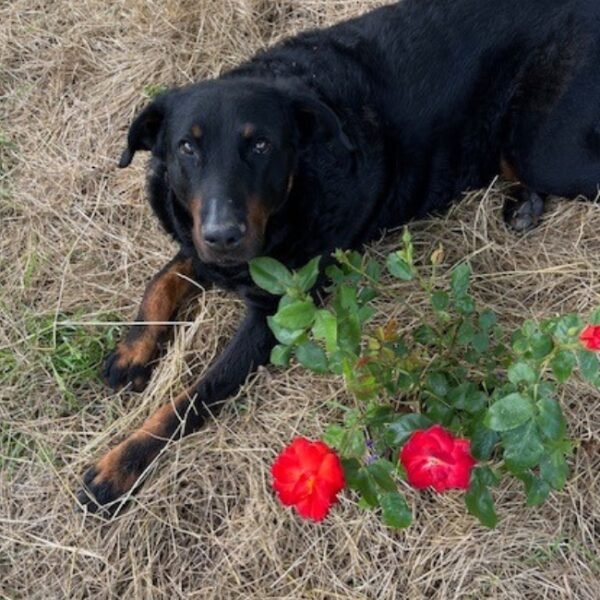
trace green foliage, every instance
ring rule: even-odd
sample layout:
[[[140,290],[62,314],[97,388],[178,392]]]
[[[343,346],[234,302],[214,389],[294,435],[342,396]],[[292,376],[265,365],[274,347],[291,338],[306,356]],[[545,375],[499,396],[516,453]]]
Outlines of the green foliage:
[[[584,349],[578,339],[585,322],[578,315],[568,315],[537,322],[527,321],[510,336],[503,332],[493,311],[477,307],[470,291],[472,272],[467,262],[455,266],[447,276],[442,268],[443,248],[438,248],[423,267],[416,264],[410,232],[405,229],[401,248],[385,258],[383,265],[356,252],[336,251],[334,263],[326,269],[330,298],[325,308],[316,305],[310,290],[319,278],[319,259],[315,259],[294,274],[271,258],[254,259],[249,270],[256,284],[281,298],[277,312],[268,322],[279,343],[272,352],[272,363],[284,367],[293,358],[312,371],[339,375],[354,398],[354,407],[345,408],[343,422],[329,426],[324,436],[325,442],[337,450],[343,462],[348,487],[358,493],[362,507],[379,510],[384,524],[397,528],[408,527],[413,516],[397,484],[405,476],[398,462],[399,452],[413,433],[439,423],[457,435],[470,439],[472,455],[479,461],[472,473],[465,499],[467,510],[489,528],[498,522],[492,490],[506,475],[522,480],[527,504],[534,507],[565,485],[572,445],[566,438],[566,423],[558,400],[557,385],[566,382],[575,371],[595,386],[600,387],[600,367],[597,354]],[[429,297],[430,307],[410,333],[403,333],[393,319],[379,326],[370,325],[373,299],[388,292],[382,278],[384,273],[401,282],[416,281]],[[600,322],[600,311],[596,311],[587,322]]]
[[[79,386],[88,384],[90,379],[97,378],[102,361],[105,355],[115,344],[119,331],[119,326],[110,323],[117,320],[115,315],[107,314],[94,319],[94,324],[83,323],[83,314],[66,315],[62,313],[57,315],[27,317],[26,330],[28,334],[28,343],[39,364],[51,374],[62,393],[68,409],[76,409],[76,393]]]
[[[168,86],[165,84],[159,84],[153,83],[155,84],[148,84],[144,86],[143,91],[144,96],[150,100],[154,100],[155,98],[168,90]]]

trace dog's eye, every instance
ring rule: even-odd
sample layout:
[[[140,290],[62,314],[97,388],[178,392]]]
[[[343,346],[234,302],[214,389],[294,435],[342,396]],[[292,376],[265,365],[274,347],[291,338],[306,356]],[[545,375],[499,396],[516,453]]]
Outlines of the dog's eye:
[[[271,149],[272,145],[268,139],[264,138],[260,138],[253,142],[252,149],[253,153],[261,155],[267,154]]]
[[[179,144],[179,151],[183,154],[190,156],[195,154],[195,152],[194,148],[191,143],[187,141],[184,141]]]

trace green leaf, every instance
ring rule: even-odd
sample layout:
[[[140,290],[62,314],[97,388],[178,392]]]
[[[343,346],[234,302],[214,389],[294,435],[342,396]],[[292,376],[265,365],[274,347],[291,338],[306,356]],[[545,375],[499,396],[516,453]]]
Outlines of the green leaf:
[[[497,473],[493,471],[490,467],[486,466],[477,466],[475,470],[474,476],[477,477],[482,484],[491,487],[495,486],[499,483],[500,479]]]
[[[386,264],[388,271],[395,277],[405,281],[409,281],[413,279],[414,275],[414,268],[402,258],[401,258],[397,252],[391,254],[387,257]]]
[[[496,315],[490,310],[484,310],[479,316],[479,324],[481,328],[485,331],[489,331],[496,325],[497,321]]]
[[[570,315],[565,315],[558,319],[554,333],[557,338],[562,341],[567,343],[574,342],[577,338],[583,326],[583,321],[579,315],[572,314]]]
[[[379,459],[367,465],[367,470],[373,478],[377,485],[383,490],[389,492],[393,492],[397,491],[397,486],[391,476],[394,471],[395,467],[390,461],[383,459]]]
[[[524,474],[520,477],[524,484],[527,501],[527,506],[537,506],[542,504],[545,500],[550,492],[551,489],[547,482],[537,477],[530,472]]]
[[[529,420],[534,416],[534,406],[530,399],[518,393],[512,393],[495,402],[489,409],[484,421],[484,424],[490,429],[501,432],[510,430],[518,427]]]
[[[530,338],[535,335],[538,330],[538,325],[532,320],[527,320],[522,324],[521,330],[523,334],[526,338]]]
[[[554,397],[556,390],[556,386],[553,382],[549,381],[540,381],[537,386],[536,391],[537,389],[537,397],[541,398],[545,397],[550,398]]]
[[[535,466],[539,463],[540,459],[544,453],[544,448],[537,425],[532,421],[518,428],[502,433],[502,443],[504,447],[504,458],[507,468],[513,472],[518,473]]]
[[[551,336],[539,332],[531,335],[529,339],[529,345],[532,357],[539,360],[546,358],[552,351],[554,346]]]
[[[344,437],[346,430],[339,425],[333,424],[328,426],[323,436],[323,440],[326,444],[335,449],[339,450],[342,446]]]
[[[466,263],[462,263],[453,269],[451,279],[451,288],[455,299],[463,298],[468,294],[471,272],[471,267]]]
[[[431,296],[431,303],[434,310],[438,312],[445,311],[449,304],[449,297],[447,293],[443,291],[439,290],[434,292]]]
[[[303,329],[291,330],[280,326],[274,319],[274,317],[267,317],[267,322],[270,328],[278,342],[284,345],[292,345],[298,341],[303,336],[305,332]]]
[[[449,427],[456,414],[455,410],[445,402],[432,397],[427,399],[424,409],[425,414],[433,421]]]
[[[409,507],[404,497],[396,492],[388,492],[380,495],[379,502],[382,509],[382,519],[385,525],[397,529],[402,529],[408,527],[412,521],[412,515]]]
[[[565,436],[566,430],[566,423],[559,403],[554,398],[546,397],[542,397],[537,404],[539,411],[536,421],[544,437],[549,440],[560,440]]]
[[[529,347],[528,339],[524,335],[521,331],[518,330],[513,333],[511,340],[511,344],[512,348],[516,354],[523,355],[528,351]]]
[[[522,382],[532,385],[536,382],[537,379],[535,371],[525,362],[518,362],[509,366],[507,374],[509,381],[515,385],[517,385]]]
[[[400,417],[390,424],[386,433],[386,439],[392,446],[403,445],[413,433],[415,431],[429,428],[433,424],[431,420],[419,413],[410,413]]]
[[[316,339],[325,341],[326,348],[328,352],[335,352],[337,348],[337,318],[328,310],[322,309],[316,311],[314,326],[313,324],[312,333]]]
[[[272,348],[270,357],[270,361],[273,365],[278,366],[284,367],[289,365],[290,360],[292,352],[292,347],[284,345],[277,345]]]
[[[357,315],[348,314],[344,319],[338,321],[337,338],[337,342],[338,346],[343,352],[348,353],[354,356],[358,355],[360,349],[361,329],[360,323]]]
[[[398,390],[407,392],[411,390],[414,386],[418,385],[419,381],[418,375],[412,372],[399,372],[397,380],[395,384]]]
[[[475,330],[471,322],[466,319],[460,326],[458,330],[456,339],[458,344],[465,346],[470,345],[473,340],[475,334]]]
[[[280,326],[292,330],[304,329],[311,326],[314,321],[316,313],[316,309],[312,299],[307,300],[296,300],[280,309],[272,318]]]
[[[596,384],[599,370],[599,363],[596,353],[581,349],[577,353],[577,357],[579,364],[579,368],[582,375],[589,382]]]
[[[439,372],[432,372],[434,373],[429,373],[426,379],[426,385],[427,389],[431,391],[435,396],[440,397],[445,397],[448,392],[449,387],[448,382],[444,374]]]
[[[370,506],[375,507],[379,504],[378,500],[377,487],[374,479],[370,473],[368,472],[366,468],[362,467],[358,472],[356,481],[357,485],[356,489]]]
[[[464,382],[450,390],[447,396],[453,407],[459,410],[464,410],[473,414],[480,412],[486,405],[486,396],[473,382]]]
[[[315,343],[308,340],[296,348],[296,358],[303,366],[317,373],[326,373],[328,370],[328,362],[327,357],[323,349]]]
[[[477,475],[477,469],[475,469],[472,474],[470,486],[465,495],[465,502],[469,513],[473,515],[485,526],[490,528],[494,528],[498,521],[494,506],[494,501],[491,493],[488,488],[480,479]]]
[[[568,466],[565,458],[563,454],[560,450],[555,450],[544,455],[540,461],[540,472],[541,478],[555,490],[561,490],[565,485],[568,474]]]
[[[344,422],[346,426],[351,427],[358,425],[362,418],[361,413],[357,408],[350,409],[344,406],[345,411],[344,418]]]
[[[474,302],[472,298],[468,296],[464,296],[456,299],[454,303],[456,308],[458,312],[465,316],[469,315],[474,312],[475,308]]]
[[[305,331],[301,329],[297,330],[291,330],[279,326],[273,319],[273,317],[268,317],[267,322],[277,341],[284,345],[292,345],[298,341],[305,335]]]
[[[352,456],[357,458],[361,458],[364,456],[366,448],[363,431],[357,429],[347,430],[344,438],[342,447],[344,456]]]
[[[366,266],[365,271],[367,275],[374,283],[378,283],[381,277],[381,268],[378,262],[374,259],[369,259]]]
[[[576,363],[576,359],[574,353],[566,350],[562,350],[555,355],[551,361],[550,365],[553,373],[558,381],[562,383],[568,380]]]
[[[472,345],[476,352],[480,354],[487,352],[489,349],[490,343],[489,336],[485,331],[481,331],[476,333],[472,341]]]
[[[287,288],[293,286],[293,280],[291,272],[280,262],[270,257],[261,257],[253,259],[249,262],[250,274],[255,284],[259,287],[275,295],[281,295],[285,293]]]
[[[315,284],[319,275],[319,264],[321,259],[320,255],[312,260],[303,267],[297,271],[293,277],[294,278],[294,282],[299,289],[304,292],[308,292]]]
[[[365,421],[368,426],[378,427],[390,423],[396,415],[396,414],[392,406],[387,406],[375,405],[377,406],[370,407],[367,412],[365,417]]]
[[[374,288],[368,287],[361,288],[357,297],[358,302],[362,305],[366,304],[370,302],[378,296],[378,292]]]
[[[338,314],[342,314],[349,312],[353,314],[358,311],[357,292],[357,288],[345,284],[338,286],[336,291],[334,303],[338,310]]]
[[[475,458],[481,461],[489,460],[492,452],[499,440],[499,436],[498,433],[489,429],[479,420],[474,426],[470,436],[471,442],[471,452]]]
[[[344,472],[344,476],[347,483],[350,488],[356,490],[358,489],[358,474],[362,467],[360,462],[356,458],[352,458],[342,457],[341,461]]]
[[[364,323],[368,321],[373,317],[376,312],[375,308],[371,306],[365,305],[360,308],[357,313],[358,317],[360,323]]]
[[[437,336],[433,328],[425,324],[418,327],[414,333],[413,336],[416,342],[424,345],[435,344],[438,340]]]

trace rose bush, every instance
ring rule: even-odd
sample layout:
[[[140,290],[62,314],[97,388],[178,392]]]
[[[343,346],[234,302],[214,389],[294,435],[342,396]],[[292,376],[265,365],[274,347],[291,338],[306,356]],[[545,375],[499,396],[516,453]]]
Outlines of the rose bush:
[[[384,523],[395,528],[408,527],[413,515],[401,491],[406,481],[417,488],[431,487],[435,490],[463,489],[467,510],[490,528],[497,522],[493,490],[505,476],[520,479],[528,506],[540,505],[552,491],[565,487],[573,444],[569,439],[557,389],[576,372],[595,387],[600,389],[600,310],[593,313],[586,324],[579,315],[570,314],[538,321],[526,321],[514,332],[503,331],[493,310],[478,309],[469,291],[471,270],[467,263],[446,269],[441,246],[421,265],[416,264],[410,233],[405,229],[402,248],[386,256],[385,265],[354,252],[335,252],[336,262],[327,268],[329,299],[325,307],[318,307],[310,291],[319,277],[319,258],[293,273],[272,258],[258,258],[249,264],[254,283],[281,298],[277,312],[268,322],[278,342],[271,354],[271,363],[285,367],[292,359],[315,372],[341,376],[352,402],[335,406],[341,410],[341,420],[324,431],[324,445],[307,451],[314,442],[294,442],[273,467],[274,486],[283,504],[296,506],[300,514],[317,520],[324,517],[343,485],[358,493],[362,507],[378,510]],[[409,281],[417,281],[430,300],[429,310],[405,306],[419,320],[410,330],[392,319],[375,326],[368,325],[375,311],[370,302],[379,296],[398,303],[398,287]],[[398,282],[394,287],[382,281],[383,269]]]

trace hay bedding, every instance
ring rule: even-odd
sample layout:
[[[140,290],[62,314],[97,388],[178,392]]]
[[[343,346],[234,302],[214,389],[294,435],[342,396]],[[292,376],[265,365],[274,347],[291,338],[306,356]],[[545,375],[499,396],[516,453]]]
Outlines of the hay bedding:
[[[23,313],[47,314],[84,308],[89,318],[109,309],[131,318],[145,281],[174,251],[158,230],[143,197],[142,159],[126,172],[114,168],[129,119],[144,101],[143,86],[192,81],[215,74],[284,35],[360,13],[379,3],[368,0],[131,0],[126,2],[14,0],[0,4],[0,132],[13,143],[1,147],[5,174],[1,201],[0,346],[11,349],[20,375],[1,385],[0,594],[10,598],[329,598],[511,598],[597,598],[600,581],[600,403],[597,395],[583,383],[569,384],[563,396],[572,435],[581,442],[571,462],[572,476],[564,492],[554,494],[542,509],[526,510],[519,487],[506,484],[496,495],[503,519],[496,531],[484,530],[465,514],[461,497],[407,493],[417,513],[416,524],[407,532],[391,533],[346,496],[323,525],[304,523],[279,507],[269,490],[268,467],[277,450],[295,434],[318,435],[335,414],[328,401],[345,399],[336,379],[310,375],[299,369],[265,369],[241,392],[238,403],[227,403],[221,419],[180,444],[172,445],[132,506],[111,524],[73,512],[73,490],[86,463],[150,412],[158,403],[206,365],[233,327],[240,311],[237,302],[215,291],[206,292],[186,316],[191,324],[181,330],[144,395],[110,394],[99,383],[90,381],[70,412],[56,411],[62,397],[52,377],[29,359],[22,320]],[[600,303],[600,213],[596,205],[558,202],[538,230],[520,239],[507,232],[501,222],[502,188],[472,194],[448,216],[415,225],[415,236],[423,250],[444,242],[449,263],[469,256],[476,272],[475,295],[510,323],[567,310],[587,311]],[[400,303],[379,308],[411,328],[413,319]],[[425,300],[411,285],[401,285],[397,296],[417,305]],[[6,460],[17,433],[25,448],[18,460]],[[377,254],[393,243],[393,236],[371,249]]]

